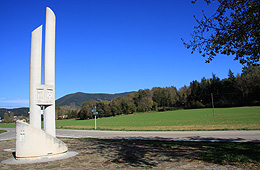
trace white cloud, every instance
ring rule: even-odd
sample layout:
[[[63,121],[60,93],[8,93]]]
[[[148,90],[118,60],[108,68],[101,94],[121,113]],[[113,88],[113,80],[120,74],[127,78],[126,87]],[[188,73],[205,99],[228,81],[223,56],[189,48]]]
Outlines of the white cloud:
[[[26,107],[30,106],[29,105],[29,100],[27,99],[21,99],[7,100],[4,98],[0,98],[0,108],[8,108],[6,107],[11,108]]]
[[[29,102],[29,100],[5,100],[0,102],[5,103],[13,103],[24,104],[28,104]]]

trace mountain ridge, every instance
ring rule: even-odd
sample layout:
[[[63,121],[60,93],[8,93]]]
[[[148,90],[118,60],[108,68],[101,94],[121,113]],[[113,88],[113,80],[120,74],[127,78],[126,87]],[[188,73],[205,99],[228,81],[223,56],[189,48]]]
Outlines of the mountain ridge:
[[[71,103],[75,103],[76,106],[80,106],[84,103],[83,102],[94,100],[97,101],[101,101],[106,100],[111,101],[111,100],[120,96],[121,97],[127,96],[129,94],[133,92],[113,93],[115,94],[103,93],[91,93],[77,92],[75,93],[68,94],[56,100],[55,103],[60,106],[70,105]],[[14,113],[14,116],[19,116],[21,115],[28,116],[29,107],[23,107],[19,108],[14,108],[10,109],[4,108],[0,108],[0,116],[3,120],[4,116],[4,113],[9,111]]]
[[[75,92],[77,93],[72,93],[64,96],[56,100],[56,104],[60,106],[69,105],[72,103],[75,103],[76,106],[80,106],[84,103],[83,102],[94,100],[97,101],[101,101],[106,100],[110,101],[115,98],[119,97],[123,97],[128,95],[132,93],[132,92],[114,93],[115,94],[103,93],[93,93]]]

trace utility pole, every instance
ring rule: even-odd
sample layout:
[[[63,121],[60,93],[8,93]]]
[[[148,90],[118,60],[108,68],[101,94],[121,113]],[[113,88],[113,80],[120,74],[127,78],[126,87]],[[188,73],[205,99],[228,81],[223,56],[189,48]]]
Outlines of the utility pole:
[[[213,117],[215,115],[214,108],[213,93],[211,93],[212,104],[213,110]]]

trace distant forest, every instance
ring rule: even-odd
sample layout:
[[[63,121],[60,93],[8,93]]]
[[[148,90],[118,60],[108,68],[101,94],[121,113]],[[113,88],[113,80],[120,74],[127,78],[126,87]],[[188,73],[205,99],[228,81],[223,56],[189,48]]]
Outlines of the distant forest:
[[[120,96],[123,97],[133,92],[117,93],[113,94],[97,93],[88,93],[76,92],[78,93],[69,94],[62,97],[56,100],[56,104],[60,106],[67,106],[62,108],[68,108],[67,105],[69,105],[72,103],[77,107],[82,105],[83,103],[84,102],[93,100],[97,101],[101,101],[106,100],[110,101],[115,98]],[[23,108],[16,108],[12,109],[0,108],[0,118],[3,119],[4,119],[5,112],[6,113],[8,113],[8,116],[11,116],[11,112],[14,116],[23,116],[28,117],[29,108],[25,107]],[[71,107],[69,107],[69,110],[71,110]]]
[[[22,107],[24,108],[20,108],[10,109],[0,108],[0,115],[1,119],[5,119],[4,118],[5,113],[9,113],[9,112],[13,114],[15,116],[23,116],[28,117],[29,108]],[[10,117],[10,114],[9,115]]]
[[[93,119],[92,109],[95,105],[98,113],[98,117],[106,117],[124,114],[131,114],[135,112],[163,111],[179,109],[199,108],[212,107],[212,99],[213,99],[215,107],[232,107],[237,106],[260,105],[260,68],[258,65],[243,67],[242,74],[235,75],[230,69],[227,78],[221,80],[214,74],[212,74],[212,78],[207,79],[203,77],[200,82],[196,80],[191,82],[189,86],[185,86],[177,90],[175,86],[167,87],[155,87],[151,89],[139,90],[138,92],[134,92],[124,97],[118,97],[110,101],[105,100],[101,101],[89,101],[85,102],[79,107],[72,103],[68,106],[60,106],[56,105],[56,116],[61,119],[66,118]]]
[[[146,89],[135,92],[122,93],[120,96],[110,95],[99,94],[96,96],[93,94],[89,94],[77,93],[73,95],[68,95],[60,99],[60,103],[65,104],[65,100],[68,105],[62,105],[60,106],[56,104],[56,118],[63,119],[68,118],[89,119],[93,118],[92,110],[95,105],[98,113],[98,117],[106,117],[124,114],[131,114],[135,112],[163,111],[180,109],[201,108],[212,107],[212,96],[215,107],[228,107],[243,106],[260,105],[260,67],[255,65],[243,68],[242,73],[235,75],[230,69],[227,78],[221,80],[214,74],[212,74],[212,78],[207,79],[204,77],[199,81],[195,80],[191,82],[189,86],[185,86],[177,90],[177,88],[173,86],[169,87],[155,87],[151,89]],[[4,119],[4,113],[9,111],[16,116],[28,116],[29,108],[18,108],[16,109],[0,109],[0,117]],[[84,95],[85,102],[80,106],[74,102],[70,103],[66,101],[81,101]],[[91,100],[90,96],[95,98]]]

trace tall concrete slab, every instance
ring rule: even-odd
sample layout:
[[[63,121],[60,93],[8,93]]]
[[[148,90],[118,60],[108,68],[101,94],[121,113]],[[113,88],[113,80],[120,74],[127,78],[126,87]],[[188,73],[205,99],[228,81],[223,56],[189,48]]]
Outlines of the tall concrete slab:
[[[42,25],[37,28],[31,33],[31,47],[30,66],[30,98],[29,102],[30,110],[29,108],[30,114],[29,113],[30,124],[34,127],[40,129],[41,129],[41,108],[37,105],[36,101],[37,97],[37,89],[36,91],[37,86],[41,85],[41,66],[42,38]]]
[[[44,119],[44,126],[46,133],[47,133],[55,137],[56,136],[55,119],[55,34],[56,20],[55,16],[53,12],[50,8],[46,7],[46,18],[45,39],[45,73],[44,77],[45,85],[49,85],[53,86],[53,90],[51,90],[47,91],[48,95],[48,99],[52,101],[52,105],[48,106],[45,110]]]

